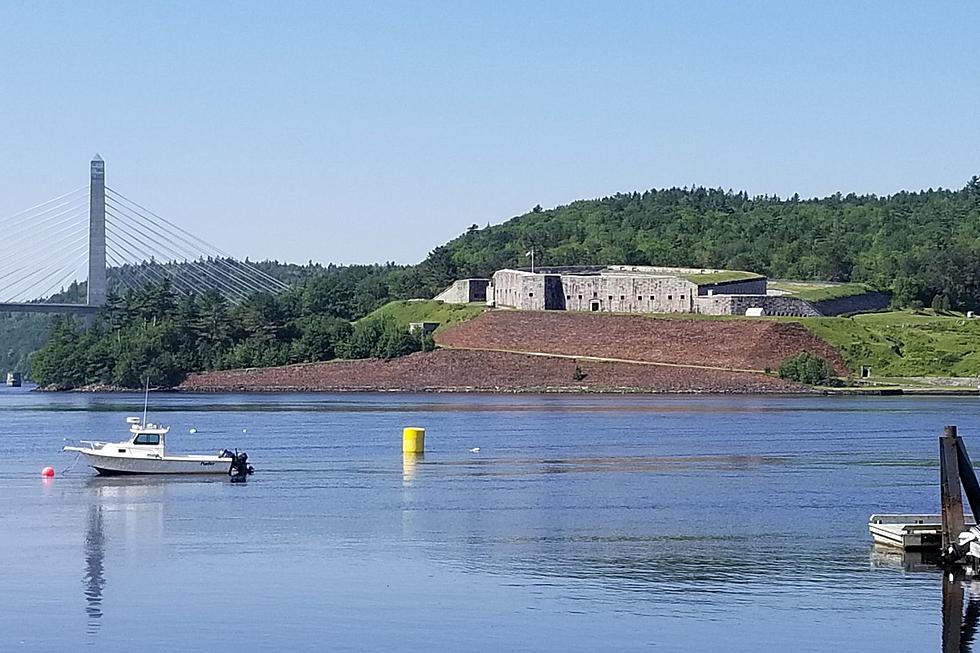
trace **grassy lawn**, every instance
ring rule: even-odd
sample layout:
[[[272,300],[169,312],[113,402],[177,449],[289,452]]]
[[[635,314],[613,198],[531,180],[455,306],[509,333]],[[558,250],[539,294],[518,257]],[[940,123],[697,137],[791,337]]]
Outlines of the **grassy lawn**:
[[[725,282],[749,280],[762,278],[762,275],[757,273],[741,271],[719,271],[710,273],[698,274],[689,274],[679,275],[683,278],[700,285],[705,285]]]
[[[484,303],[461,304],[450,304],[433,300],[402,300],[390,302],[375,310],[363,319],[370,319],[378,317],[391,317],[400,325],[407,327],[410,322],[439,322],[440,326],[437,331],[453,324],[467,320],[485,311],[486,307]]]
[[[862,284],[850,283],[833,284],[814,282],[770,281],[768,287],[774,289],[781,290],[791,294],[796,297],[807,301],[816,302],[849,297],[860,295],[870,291],[868,287]]]
[[[968,319],[958,315],[938,315],[928,311],[894,311],[859,315],[847,318],[796,318],[802,323],[838,349],[853,372],[857,373],[862,365],[870,366],[874,377],[952,376],[967,377],[980,376],[980,320]]]

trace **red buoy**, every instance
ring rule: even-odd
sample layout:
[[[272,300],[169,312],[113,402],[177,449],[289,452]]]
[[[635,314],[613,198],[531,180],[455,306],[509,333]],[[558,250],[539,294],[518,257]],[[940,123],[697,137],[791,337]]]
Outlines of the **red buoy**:
[[[45,478],[52,478],[55,476],[55,472],[54,468],[49,466],[42,469],[41,476]]]

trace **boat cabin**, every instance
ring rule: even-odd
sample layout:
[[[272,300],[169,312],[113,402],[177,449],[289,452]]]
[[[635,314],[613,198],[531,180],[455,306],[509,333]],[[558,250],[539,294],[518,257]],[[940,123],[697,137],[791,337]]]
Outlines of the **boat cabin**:
[[[137,447],[141,449],[156,450],[162,455],[165,444],[165,437],[170,428],[148,423],[143,423],[139,417],[128,417],[127,422],[130,426],[130,432],[132,436],[128,444]]]

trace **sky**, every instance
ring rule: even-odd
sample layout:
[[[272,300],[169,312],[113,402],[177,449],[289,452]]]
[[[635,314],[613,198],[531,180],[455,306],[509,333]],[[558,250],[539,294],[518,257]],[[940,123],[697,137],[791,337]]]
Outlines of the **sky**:
[[[383,2],[44,2],[5,0],[0,8],[0,218],[87,184],[89,159],[98,152],[106,159],[107,185],[235,256],[293,261],[414,263],[473,224],[500,223],[539,204],[546,207],[633,190],[698,185],[777,195],[824,196],[835,192],[884,194],[933,187],[961,188],[980,168],[980,3],[831,2]]]

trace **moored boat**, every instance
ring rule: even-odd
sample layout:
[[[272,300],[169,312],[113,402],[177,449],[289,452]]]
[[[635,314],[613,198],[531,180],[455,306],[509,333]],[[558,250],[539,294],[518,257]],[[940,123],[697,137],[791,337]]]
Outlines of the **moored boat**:
[[[165,441],[170,428],[146,422],[137,417],[129,417],[126,422],[130,425],[130,438],[121,442],[111,443],[92,441],[81,441],[81,446],[65,446],[63,451],[74,451],[84,456],[88,464],[102,475],[145,474],[224,474],[243,477],[252,471],[247,464],[247,455],[225,450],[216,455],[199,454],[179,455],[167,455]]]

